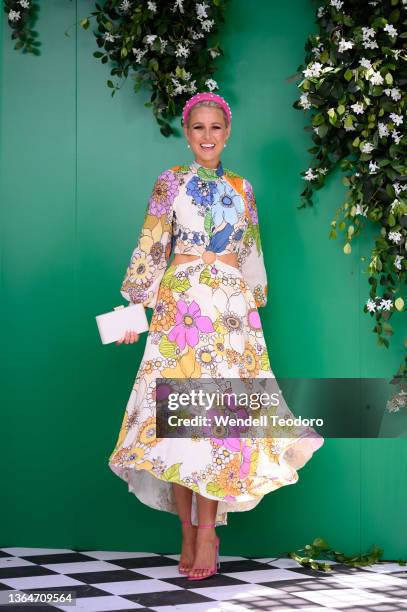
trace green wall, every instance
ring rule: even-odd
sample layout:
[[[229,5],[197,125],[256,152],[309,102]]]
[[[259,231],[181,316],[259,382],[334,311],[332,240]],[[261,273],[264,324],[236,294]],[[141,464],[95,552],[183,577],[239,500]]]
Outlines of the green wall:
[[[7,24],[3,23],[1,125],[2,276],[1,281],[3,376],[1,546],[35,546],[125,550],[177,551],[179,530],[175,516],[144,507],[107,467],[146,340],[132,346],[101,346],[94,317],[123,302],[118,289],[142,222],[148,195],[159,172],[173,165],[191,160],[183,139],[163,139],[144,103],[149,95],[132,93],[131,78],[113,99],[106,85],[109,70],[91,56],[96,47],[91,31],[75,30],[75,22],[86,15],[90,4],[84,1],[51,0],[42,4],[37,30],[43,43],[41,58],[15,52]],[[377,348],[370,318],[361,311],[369,290],[359,257],[369,253],[368,239],[360,240],[349,257],[342,254],[341,242],[328,240],[329,225],[344,197],[339,171],[316,197],[314,209],[296,210],[303,184],[299,171],[308,168],[310,139],[303,114],[291,107],[299,92],[287,79],[302,61],[304,40],[313,27],[313,2],[298,0],[295,5],[258,0],[255,9],[243,0],[231,0],[222,37],[225,56],[216,77],[233,110],[232,136],[222,162],[251,181],[257,196],[271,296],[261,315],[276,377],[390,377],[403,357],[400,339],[387,350]],[[386,560],[406,556],[405,516],[407,463],[405,438],[383,440],[329,439],[300,472],[299,482],[267,495],[253,512],[230,515],[229,528],[222,531],[223,554],[278,556],[322,535],[336,549],[352,554],[376,544],[384,547]]]

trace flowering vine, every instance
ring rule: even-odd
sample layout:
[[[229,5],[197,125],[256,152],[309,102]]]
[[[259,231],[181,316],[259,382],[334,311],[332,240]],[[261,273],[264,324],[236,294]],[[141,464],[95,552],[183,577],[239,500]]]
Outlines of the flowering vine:
[[[135,79],[134,92],[139,91],[144,85],[152,91],[151,100],[145,105],[151,107],[162,132],[165,137],[176,132],[168,122],[174,117],[180,114],[186,99],[196,92],[206,90],[212,91],[218,88],[216,81],[211,77],[215,71],[213,63],[215,58],[224,53],[217,42],[209,45],[209,38],[217,34],[219,23],[225,21],[223,16],[226,0],[215,0],[199,2],[192,0],[163,0],[136,2],[125,0],[107,0],[101,5],[96,2],[96,10],[91,14],[96,18],[98,29],[94,34],[100,51],[93,54],[104,63],[110,61],[113,65],[111,75],[125,80],[131,71]],[[112,90],[112,97],[120,87],[108,79],[107,84]],[[89,28],[89,17],[80,21],[83,28]]]
[[[4,0],[3,8],[7,15],[8,23],[12,30],[12,39],[17,41],[14,48],[20,50],[24,53],[31,53],[36,56],[40,54],[39,48],[42,44],[35,39],[39,36],[37,32],[33,30],[33,24],[37,18],[39,10],[39,4],[33,0]]]
[[[144,87],[151,90],[151,99],[144,105],[151,108],[164,137],[177,132],[170,124],[171,119],[180,114],[187,98],[199,91],[212,91],[218,88],[217,82],[212,78],[215,71],[214,60],[224,53],[216,39],[220,23],[224,21],[224,11],[227,0],[210,0],[198,2],[194,0],[107,0],[94,4],[96,10],[79,22],[83,29],[88,29],[92,18],[96,20],[97,29],[93,32],[99,50],[92,54],[103,63],[110,63],[112,77],[123,80],[121,84],[114,83],[112,78],[107,80],[112,96],[121,88],[130,74],[134,79],[133,89],[136,93]],[[38,55],[40,43],[34,40],[37,35],[30,27],[39,6],[31,0],[5,0],[4,10],[7,14],[9,24],[13,31],[13,38],[18,38],[15,48]]]
[[[315,13],[318,32],[310,35],[305,46],[305,65],[299,67],[302,78],[298,85],[302,96],[293,103],[295,108],[309,112],[314,146],[308,150],[314,157],[309,169],[301,173],[307,184],[301,195],[300,209],[312,204],[313,191],[324,186],[327,177],[337,165],[348,174],[342,178],[347,190],[345,200],[331,223],[330,238],[337,238],[337,232],[344,232],[344,254],[351,254],[351,242],[361,234],[366,225],[374,224],[378,230],[366,271],[371,292],[363,308],[376,321],[373,329],[379,345],[389,346],[388,337],[395,333],[389,320],[398,313],[405,313],[405,295],[407,271],[407,237],[406,94],[405,85],[407,76],[406,27],[407,0],[324,0]],[[391,383],[404,385],[407,380],[407,356],[405,356]],[[406,393],[401,396],[406,408]]]

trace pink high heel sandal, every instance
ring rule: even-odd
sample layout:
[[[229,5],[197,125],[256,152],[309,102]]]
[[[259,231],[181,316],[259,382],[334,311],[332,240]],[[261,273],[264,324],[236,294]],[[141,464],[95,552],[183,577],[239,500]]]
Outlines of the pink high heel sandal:
[[[204,571],[210,572],[201,576],[194,576],[188,573],[188,580],[200,580],[208,578],[213,575],[217,573],[217,572],[220,567],[219,554],[220,538],[216,535],[216,543],[215,545],[216,549],[216,553],[215,566],[212,568],[194,568],[193,572],[197,570]],[[209,524],[205,525],[198,525],[198,528],[210,528],[215,527],[215,524]]]
[[[179,563],[178,569],[179,573],[184,575],[188,575],[188,574],[190,570],[185,570],[180,568],[180,564]],[[189,520],[182,520],[181,523],[184,524],[192,525],[192,522]]]

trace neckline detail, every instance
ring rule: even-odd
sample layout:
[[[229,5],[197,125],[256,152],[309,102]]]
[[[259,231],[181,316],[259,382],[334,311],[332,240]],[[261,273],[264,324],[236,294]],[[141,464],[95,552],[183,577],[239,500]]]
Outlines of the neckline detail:
[[[210,180],[221,178],[224,174],[223,166],[221,160],[219,162],[216,168],[207,168],[201,165],[194,159],[190,165],[190,166],[193,171],[197,173],[200,178]]]

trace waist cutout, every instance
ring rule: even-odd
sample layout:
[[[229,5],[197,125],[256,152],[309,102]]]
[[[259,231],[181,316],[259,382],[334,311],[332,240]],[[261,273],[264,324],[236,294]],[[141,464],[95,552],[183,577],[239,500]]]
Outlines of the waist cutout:
[[[210,264],[218,260],[223,262],[239,270],[240,268],[237,259],[236,253],[230,252],[231,253],[218,254],[213,251],[208,250],[199,255],[195,255],[184,253],[176,253],[173,258],[172,265],[176,265],[198,259],[201,259],[205,264]]]

